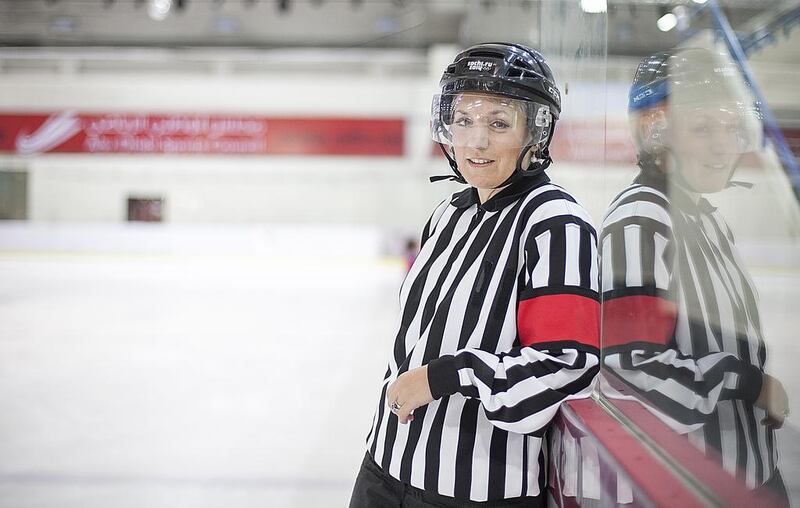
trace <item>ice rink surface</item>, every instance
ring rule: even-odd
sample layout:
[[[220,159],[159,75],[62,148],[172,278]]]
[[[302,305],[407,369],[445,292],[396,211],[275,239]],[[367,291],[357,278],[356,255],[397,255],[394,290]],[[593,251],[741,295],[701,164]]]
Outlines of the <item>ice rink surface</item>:
[[[0,503],[4,507],[164,507],[345,506],[359,465],[390,346],[403,265],[375,257],[355,258],[322,251],[303,256],[274,256],[179,254],[63,253],[3,254],[0,258]]]
[[[273,232],[267,235],[245,231],[194,232],[188,236],[144,228],[115,231],[52,231],[38,239],[14,229],[3,230],[0,258],[0,507],[345,507],[360,462],[392,340],[404,267],[400,259],[381,255],[378,237],[343,231],[324,231],[328,248]],[[765,270],[752,273],[761,292],[765,324],[770,340],[771,372],[785,380],[796,413],[800,413],[800,375],[794,366],[800,274],[787,270]],[[796,467],[783,473],[788,484],[796,483]],[[794,415],[786,435],[797,436]]]

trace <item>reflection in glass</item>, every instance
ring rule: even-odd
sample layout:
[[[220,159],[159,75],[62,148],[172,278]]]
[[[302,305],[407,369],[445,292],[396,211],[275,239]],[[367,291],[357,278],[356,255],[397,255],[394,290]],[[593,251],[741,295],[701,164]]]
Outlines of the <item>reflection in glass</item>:
[[[640,171],[633,182],[615,197],[605,216],[602,233],[603,355],[607,370],[603,391],[610,397],[636,399],[677,433],[685,434],[692,445],[720,462],[724,469],[752,489],[769,489],[785,502],[786,493],[778,468],[776,433],[789,411],[787,397],[781,382],[764,371],[768,355],[763,336],[756,289],[737,251],[733,233],[707,196],[739,184],[733,176],[744,154],[759,149],[762,129],[758,107],[737,69],[726,57],[705,49],[681,49],[654,55],[639,63],[629,95],[629,120]]]

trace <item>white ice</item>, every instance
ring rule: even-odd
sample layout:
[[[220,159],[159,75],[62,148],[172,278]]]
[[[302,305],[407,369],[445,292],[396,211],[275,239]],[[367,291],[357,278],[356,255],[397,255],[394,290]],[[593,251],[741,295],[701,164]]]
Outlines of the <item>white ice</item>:
[[[95,238],[96,250],[68,241],[53,252],[40,244],[36,252],[0,252],[0,507],[330,507],[346,505],[361,460],[391,342],[399,285],[405,272],[401,263],[372,255],[352,256],[336,245],[296,253],[297,242],[272,243],[272,255],[228,246],[226,253],[182,250],[151,239],[147,254],[109,250],[107,231]],[[228,230],[206,231],[209,243],[216,238],[247,244]],[[345,246],[364,241],[363,235],[341,234],[335,240]]]
[[[170,507],[346,507],[377,401],[379,385],[391,347],[404,266],[400,260],[382,255],[385,240],[379,232],[341,228],[45,226],[10,224],[0,226],[0,507]],[[800,376],[795,362],[800,273],[783,269],[753,271],[761,291],[763,319],[770,342],[770,371],[785,381],[796,413],[800,413]]]

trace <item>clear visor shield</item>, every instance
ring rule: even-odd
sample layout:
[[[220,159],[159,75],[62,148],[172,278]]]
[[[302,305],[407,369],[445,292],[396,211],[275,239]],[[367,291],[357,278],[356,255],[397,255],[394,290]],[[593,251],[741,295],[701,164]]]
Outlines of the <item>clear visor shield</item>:
[[[713,152],[742,154],[760,149],[763,129],[761,113],[753,93],[744,80],[738,68],[726,55],[695,49],[687,49],[671,60],[670,104],[675,113],[672,124],[687,132],[676,133],[678,137],[690,143],[703,143]]]
[[[680,150],[684,146],[702,145],[712,152],[738,154],[756,151],[760,149],[763,131],[762,118],[760,111],[755,106],[737,102],[711,103],[694,107],[681,107],[676,111],[678,118],[675,118],[673,124],[678,132],[673,133],[675,138],[682,139],[684,143],[677,143],[674,149]]]
[[[431,116],[431,134],[434,141],[445,145],[453,149],[460,148],[485,149],[492,147],[521,150],[538,144],[542,146],[547,141],[553,120],[549,106],[529,101],[489,95],[464,93],[458,94],[438,94],[433,97]]]

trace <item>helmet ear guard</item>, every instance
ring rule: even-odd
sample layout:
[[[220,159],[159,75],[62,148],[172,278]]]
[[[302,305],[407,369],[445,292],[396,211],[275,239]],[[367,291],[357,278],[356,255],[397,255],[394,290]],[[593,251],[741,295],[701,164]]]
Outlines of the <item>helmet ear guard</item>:
[[[665,149],[669,144],[669,127],[664,107],[653,108],[640,112],[638,117],[635,121],[639,124],[636,126],[637,134],[637,143],[639,150],[649,153],[656,153]]]
[[[520,178],[537,176],[546,170],[553,161],[549,153],[549,143],[552,138],[555,127],[555,121],[547,123],[546,134],[542,133],[544,142],[531,143],[522,149],[517,161],[515,170],[509,178],[497,187],[502,187],[519,180]],[[523,167],[526,158],[532,149],[533,150],[528,161],[527,167]],[[538,120],[535,116],[534,123]],[[545,127],[544,123],[541,127]]]

